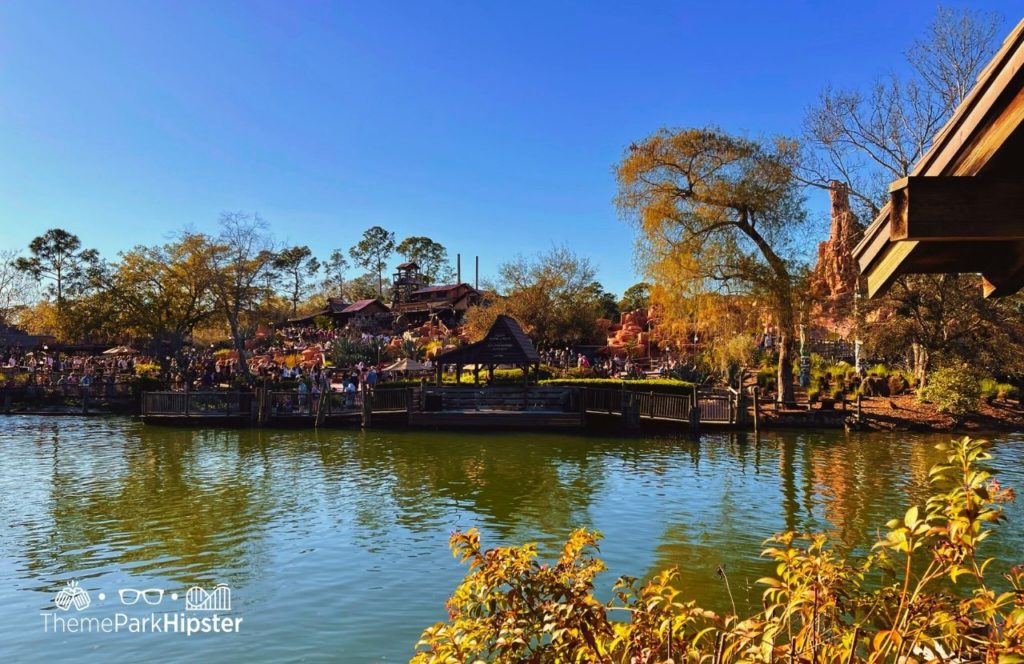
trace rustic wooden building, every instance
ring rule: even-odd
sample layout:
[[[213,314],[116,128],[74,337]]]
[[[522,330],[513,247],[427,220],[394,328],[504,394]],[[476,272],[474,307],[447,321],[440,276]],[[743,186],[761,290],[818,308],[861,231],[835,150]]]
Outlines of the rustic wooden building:
[[[314,324],[316,318],[323,317],[331,320],[334,327],[338,328],[343,327],[347,321],[347,317],[344,313],[345,309],[351,305],[338,298],[328,298],[325,307],[315,312],[310,314],[289,319],[287,321],[288,325],[305,326],[310,326]]]
[[[454,365],[459,380],[464,366],[473,366],[474,376],[478,381],[480,368],[486,368],[492,377],[494,369],[499,365],[508,365],[524,369],[524,382],[528,382],[530,369],[534,369],[535,379],[539,372],[541,358],[533,343],[515,320],[507,316],[499,315],[487,334],[481,341],[456,348],[440,354],[435,358],[437,384],[441,386],[443,367]]]
[[[467,283],[423,287],[411,292],[406,300],[393,303],[392,309],[396,316],[397,322],[405,326],[419,325],[432,318],[437,318],[450,327],[460,324],[467,309],[479,303],[481,298],[481,293]]]
[[[915,166],[911,175],[890,185],[890,199],[853,251],[870,296],[884,292],[899,275],[918,273],[981,273],[985,297],[1012,294],[1024,287],[1024,81],[1024,21],[1019,22],[945,126],[937,134],[930,149]]]

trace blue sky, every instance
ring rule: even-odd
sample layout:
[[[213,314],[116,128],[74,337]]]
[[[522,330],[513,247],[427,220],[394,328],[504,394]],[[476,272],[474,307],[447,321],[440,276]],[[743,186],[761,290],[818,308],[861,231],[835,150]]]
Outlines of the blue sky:
[[[0,13],[0,248],[20,248],[49,227],[62,226],[108,256],[138,243],[156,243],[182,227],[213,231],[221,210],[259,211],[280,241],[309,245],[320,255],[353,245],[364,228],[380,224],[399,235],[426,234],[463,254],[465,267],[478,254],[484,276],[515,253],[531,254],[562,243],[592,258],[607,289],[619,292],[634,282],[631,230],[615,211],[613,166],[626,146],[661,127],[716,125],[748,135],[796,134],[807,108],[825,85],[858,86],[903,65],[903,52],[934,15],[935,2],[487,2],[154,2],[4,0]],[[981,0],[969,4],[1004,14],[1004,34],[1020,16],[1020,2]],[[811,208],[822,215],[826,195],[812,193]]]

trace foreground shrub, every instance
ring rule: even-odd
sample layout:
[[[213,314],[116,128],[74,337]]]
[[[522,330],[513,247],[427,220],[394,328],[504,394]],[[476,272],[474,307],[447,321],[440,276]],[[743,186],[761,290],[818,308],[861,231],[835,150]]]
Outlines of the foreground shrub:
[[[989,403],[996,399],[999,393],[997,380],[990,378],[984,378],[979,381],[979,397]]]
[[[735,613],[719,615],[683,599],[673,584],[678,572],[666,569],[644,585],[626,576],[614,584],[615,598],[604,604],[593,597],[594,579],[606,566],[595,556],[600,533],[577,530],[570,537],[554,564],[539,563],[535,544],[484,550],[474,529],[451,537],[452,554],[469,566],[469,573],[447,603],[449,620],[424,630],[413,661],[421,664],[447,662],[622,662],[626,663],[685,662],[720,664],[735,662],[901,662],[938,661],[1012,663],[1024,661],[1024,569],[1016,567],[1005,575],[1010,591],[998,593],[984,577],[989,563],[977,550],[1003,516],[1001,503],[1014,497],[977,465],[989,458],[985,442],[963,438],[942,446],[948,461],[931,469],[932,495],[923,506],[913,506],[899,519],[892,520],[870,555],[860,560],[846,560],[830,546],[827,535],[787,533],[772,537],[762,555],[776,562],[775,575],[758,580],[764,586],[763,609],[743,618]],[[960,596],[949,595],[950,583],[960,588]]]
[[[924,398],[934,404],[940,411],[956,416],[960,416],[977,411],[981,397],[981,393],[978,380],[966,365],[953,365],[939,369],[932,374],[922,392]]]
[[[999,383],[997,386],[997,397],[1002,400],[1013,399],[1020,400],[1020,392],[1019,388],[1011,384],[1005,383]]]

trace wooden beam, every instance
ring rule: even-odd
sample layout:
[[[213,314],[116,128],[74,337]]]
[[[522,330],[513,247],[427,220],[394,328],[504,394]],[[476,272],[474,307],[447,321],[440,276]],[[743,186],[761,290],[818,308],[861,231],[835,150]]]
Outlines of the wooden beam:
[[[1013,263],[1000,269],[986,270],[983,275],[982,287],[984,297],[1000,297],[1014,294],[1024,286],[1024,242],[1019,242],[1012,248]]]
[[[900,274],[900,267],[904,261],[919,244],[913,241],[904,241],[902,242],[891,242],[886,245],[879,256],[864,273],[869,298],[886,292],[893,282]]]
[[[895,242],[908,240],[931,242],[969,241],[1000,241],[1024,239],[1024,179],[945,176],[911,176],[894,182],[890,188],[890,239]]]

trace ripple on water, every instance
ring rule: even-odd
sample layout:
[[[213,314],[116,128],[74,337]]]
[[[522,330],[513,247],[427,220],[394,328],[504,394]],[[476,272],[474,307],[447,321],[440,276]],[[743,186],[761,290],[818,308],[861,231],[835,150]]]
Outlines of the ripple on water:
[[[556,435],[203,430],[147,428],[132,420],[11,417],[0,437],[0,619],[8,627],[0,637],[0,652],[16,657],[130,662],[151,656],[157,645],[162,662],[193,661],[196,647],[185,641],[120,638],[49,639],[40,632],[37,613],[52,607],[52,595],[70,579],[114,597],[119,587],[158,587],[182,592],[192,585],[230,584],[234,610],[245,619],[243,635],[202,639],[204,655],[214,660],[287,661],[310,659],[405,661],[422,628],[444,617],[444,601],[465,572],[447,551],[449,533],[478,526],[486,547],[537,541],[543,557],[554,556],[570,531],[582,525],[605,533],[600,552],[611,570],[600,581],[605,599],[614,575],[646,576],[668,566],[680,566],[685,593],[712,608],[725,608],[728,601],[718,567],[723,567],[737,602],[757,603],[760,592],[753,585],[767,564],[757,556],[764,538],[788,528],[830,530],[847,549],[865,549],[872,529],[926,494],[928,468],[938,457],[932,445],[945,437],[826,434],[707,435],[701,440],[588,438]],[[999,445],[994,463],[1010,486],[1024,482],[1024,439],[1008,435]],[[1024,541],[1021,506],[1010,506],[1011,525],[993,545],[996,554],[1015,559]]]

